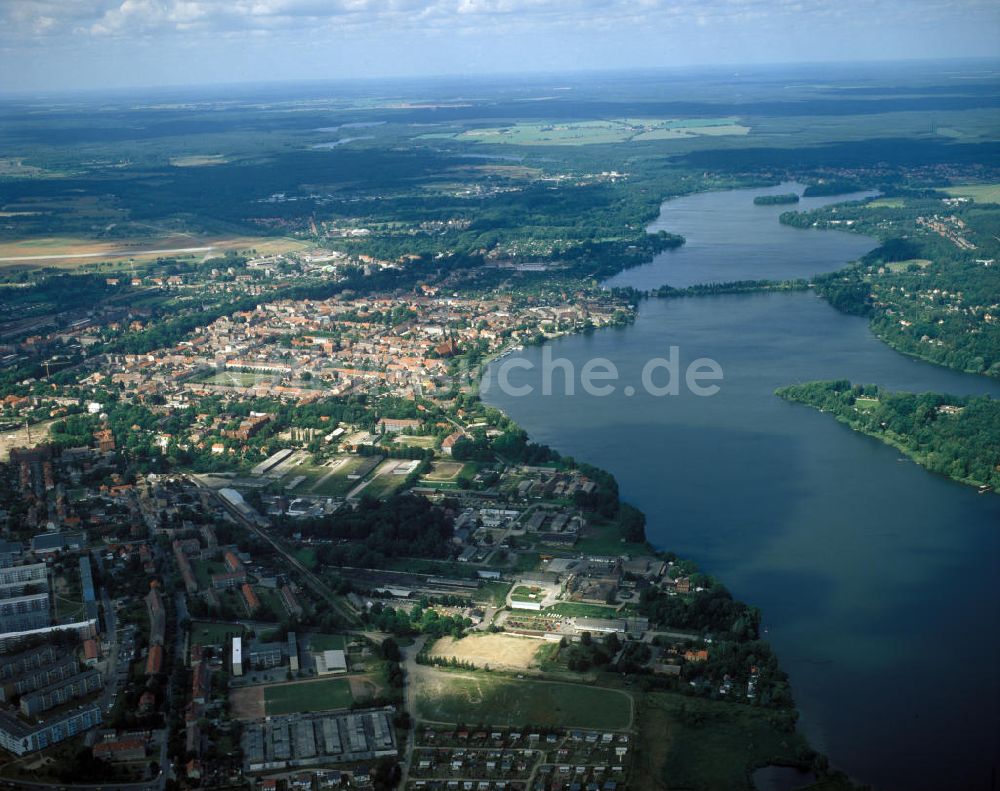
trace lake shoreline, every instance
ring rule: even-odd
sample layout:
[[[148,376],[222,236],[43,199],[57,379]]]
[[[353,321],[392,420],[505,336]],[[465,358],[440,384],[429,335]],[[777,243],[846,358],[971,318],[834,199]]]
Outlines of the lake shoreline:
[[[1000,512],[994,500],[912,465],[898,465],[895,452],[882,443],[863,443],[807,409],[791,413],[773,391],[778,387],[831,375],[907,390],[999,394],[996,381],[903,356],[874,335],[866,319],[840,312],[813,290],[763,291],[715,295],[712,300],[642,299],[635,322],[617,331],[575,335],[552,342],[554,352],[576,364],[597,357],[611,358],[627,377],[670,344],[680,344],[688,356],[716,356],[726,367],[724,390],[716,399],[608,399],[510,398],[491,393],[486,403],[502,410],[539,441],[610,471],[621,484],[621,497],[650,515],[646,541],[690,558],[764,613],[768,640],[790,676],[802,732],[812,745],[851,776],[885,789],[941,787],[931,744],[946,745],[967,777],[979,776],[985,744],[994,728],[981,704],[988,692],[971,696],[963,678],[947,679],[928,697],[924,680],[933,671],[915,647],[934,634],[946,661],[977,627],[965,599],[996,602],[999,591],[986,570],[1000,551],[994,527]],[[844,247],[825,246],[835,272],[852,260],[846,252],[859,250],[857,235],[789,229],[791,242],[809,248],[818,233],[832,233]],[[932,596],[928,582],[948,573],[957,556],[975,584],[948,597]],[[686,246],[658,257],[661,265],[709,255],[698,233],[682,226],[667,226],[689,239]],[[1000,641],[988,639],[969,673],[987,679],[992,658],[1000,656]],[[906,771],[893,770],[916,745],[927,746]],[[638,293],[651,278],[639,266],[636,281],[628,284]],[[529,347],[520,354],[536,364],[541,350]],[[966,526],[959,534],[939,527],[957,520]],[[859,576],[851,570],[873,565],[880,571]],[[738,248],[725,248],[728,259],[742,261]],[[734,269],[730,281],[758,273]],[[859,717],[873,722],[861,732],[855,727]],[[731,211],[733,192],[719,198]],[[891,631],[867,622],[893,622]],[[873,749],[876,727],[881,749]]]

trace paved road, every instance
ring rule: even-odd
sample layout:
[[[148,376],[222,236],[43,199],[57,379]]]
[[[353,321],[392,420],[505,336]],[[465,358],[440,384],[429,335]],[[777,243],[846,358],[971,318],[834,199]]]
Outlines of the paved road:
[[[474,630],[479,631],[487,631],[493,623],[493,620],[499,610],[494,605],[489,605],[484,608],[484,615],[482,621],[474,627]]]
[[[54,790],[63,788],[73,791],[160,791],[164,786],[163,772],[157,780],[138,783],[119,784],[113,783],[87,784],[47,783],[19,780],[15,781],[11,780],[0,781],[0,788],[24,789],[29,788]]]
[[[417,720],[416,697],[413,682],[418,666],[416,659],[427,640],[427,636],[418,636],[412,645],[401,648],[404,677],[403,697],[405,710],[410,714],[411,726],[408,731],[407,740],[402,761],[402,772],[399,788],[406,788],[408,776],[411,766],[417,727]]]

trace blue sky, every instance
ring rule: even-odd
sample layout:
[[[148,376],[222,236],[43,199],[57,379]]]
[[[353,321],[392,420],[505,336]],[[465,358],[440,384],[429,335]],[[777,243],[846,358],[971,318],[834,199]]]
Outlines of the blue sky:
[[[284,80],[692,66],[697,65],[1000,56],[1000,2],[993,0],[428,0],[0,0],[0,91]]]

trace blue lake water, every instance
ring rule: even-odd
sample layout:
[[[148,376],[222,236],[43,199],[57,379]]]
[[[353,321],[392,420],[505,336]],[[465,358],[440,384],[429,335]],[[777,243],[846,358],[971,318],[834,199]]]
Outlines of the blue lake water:
[[[805,211],[832,203],[874,195],[871,191],[835,197],[801,198],[798,204],[757,206],[752,203],[755,196],[801,193],[802,185],[787,182],[776,187],[703,193],[665,202],[658,219],[649,227],[650,231],[664,230],[685,236],[684,246],[660,254],[651,263],[627,270],[607,281],[607,286],[631,286],[644,290],[667,284],[678,288],[696,284],[751,279],[783,280],[801,278],[836,270],[875,247],[876,243],[866,237],[846,231],[790,228],[777,222],[781,213],[788,211]]]
[[[776,398],[774,388],[805,380],[843,378],[905,390],[1000,394],[1000,382],[943,369],[895,353],[871,334],[865,320],[840,314],[811,292],[643,301],[634,325],[556,340],[547,353],[570,361],[578,375],[587,359],[608,358],[620,371],[613,395],[599,397],[564,393],[558,371],[553,395],[542,395],[539,367],[545,348],[531,348],[518,354],[536,369],[510,371],[512,384],[531,384],[534,393],[519,398],[488,387],[482,397],[517,420],[538,441],[608,469],[618,478],[623,497],[646,511],[651,543],[694,559],[742,599],[762,608],[767,635],[791,678],[804,732],[833,762],[859,780],[884,789],[992,788],[1000,738],[1000,498],[926,472],[888,446],[853,432],[829,416]],[[782,207],[756,207],[751,199],[765,189],[700,194],[666,203],[658,226],[697,241],[613,278],[612,284],[640,287],[768,277],[799,277],[836,269],[874,246],[870,239],[845,233],[794,229],[777,223]],[[713,358],[724,370],[718,395],[650,396],[641,385],[641,370],[650,357],[666,357],[671,346],[679,347],[681,370],[697,357]]]

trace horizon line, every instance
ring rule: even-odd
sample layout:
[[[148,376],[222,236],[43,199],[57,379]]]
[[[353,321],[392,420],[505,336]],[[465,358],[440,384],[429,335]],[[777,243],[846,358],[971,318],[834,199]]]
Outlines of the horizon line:
[[[446,72],[423,75],[396,75],[368,76],[283,78],[267,80],[253,79],[215,82],[141,84],[111,87],[76,87],[14,90],[0,89],[0,100],[36,97],[87,95],[93,96],[123,94],[141,91],[164,91],[278,87],[285,86],[313,86],[347,84],[402,84],[451,80],[465,82],[493,79],[523,79],[527,77],[567,77],[606,74],[631,74],[683,72],[701,73],[726,69],[769,70],[787,68],[853,66],[881,66],[936,63],[993,64],[1000,70],[1000,55],[970,55],[964,56],[840,60],[747,62],[722,62],[714,63],[591,68],[533,69],[522,71]]]

